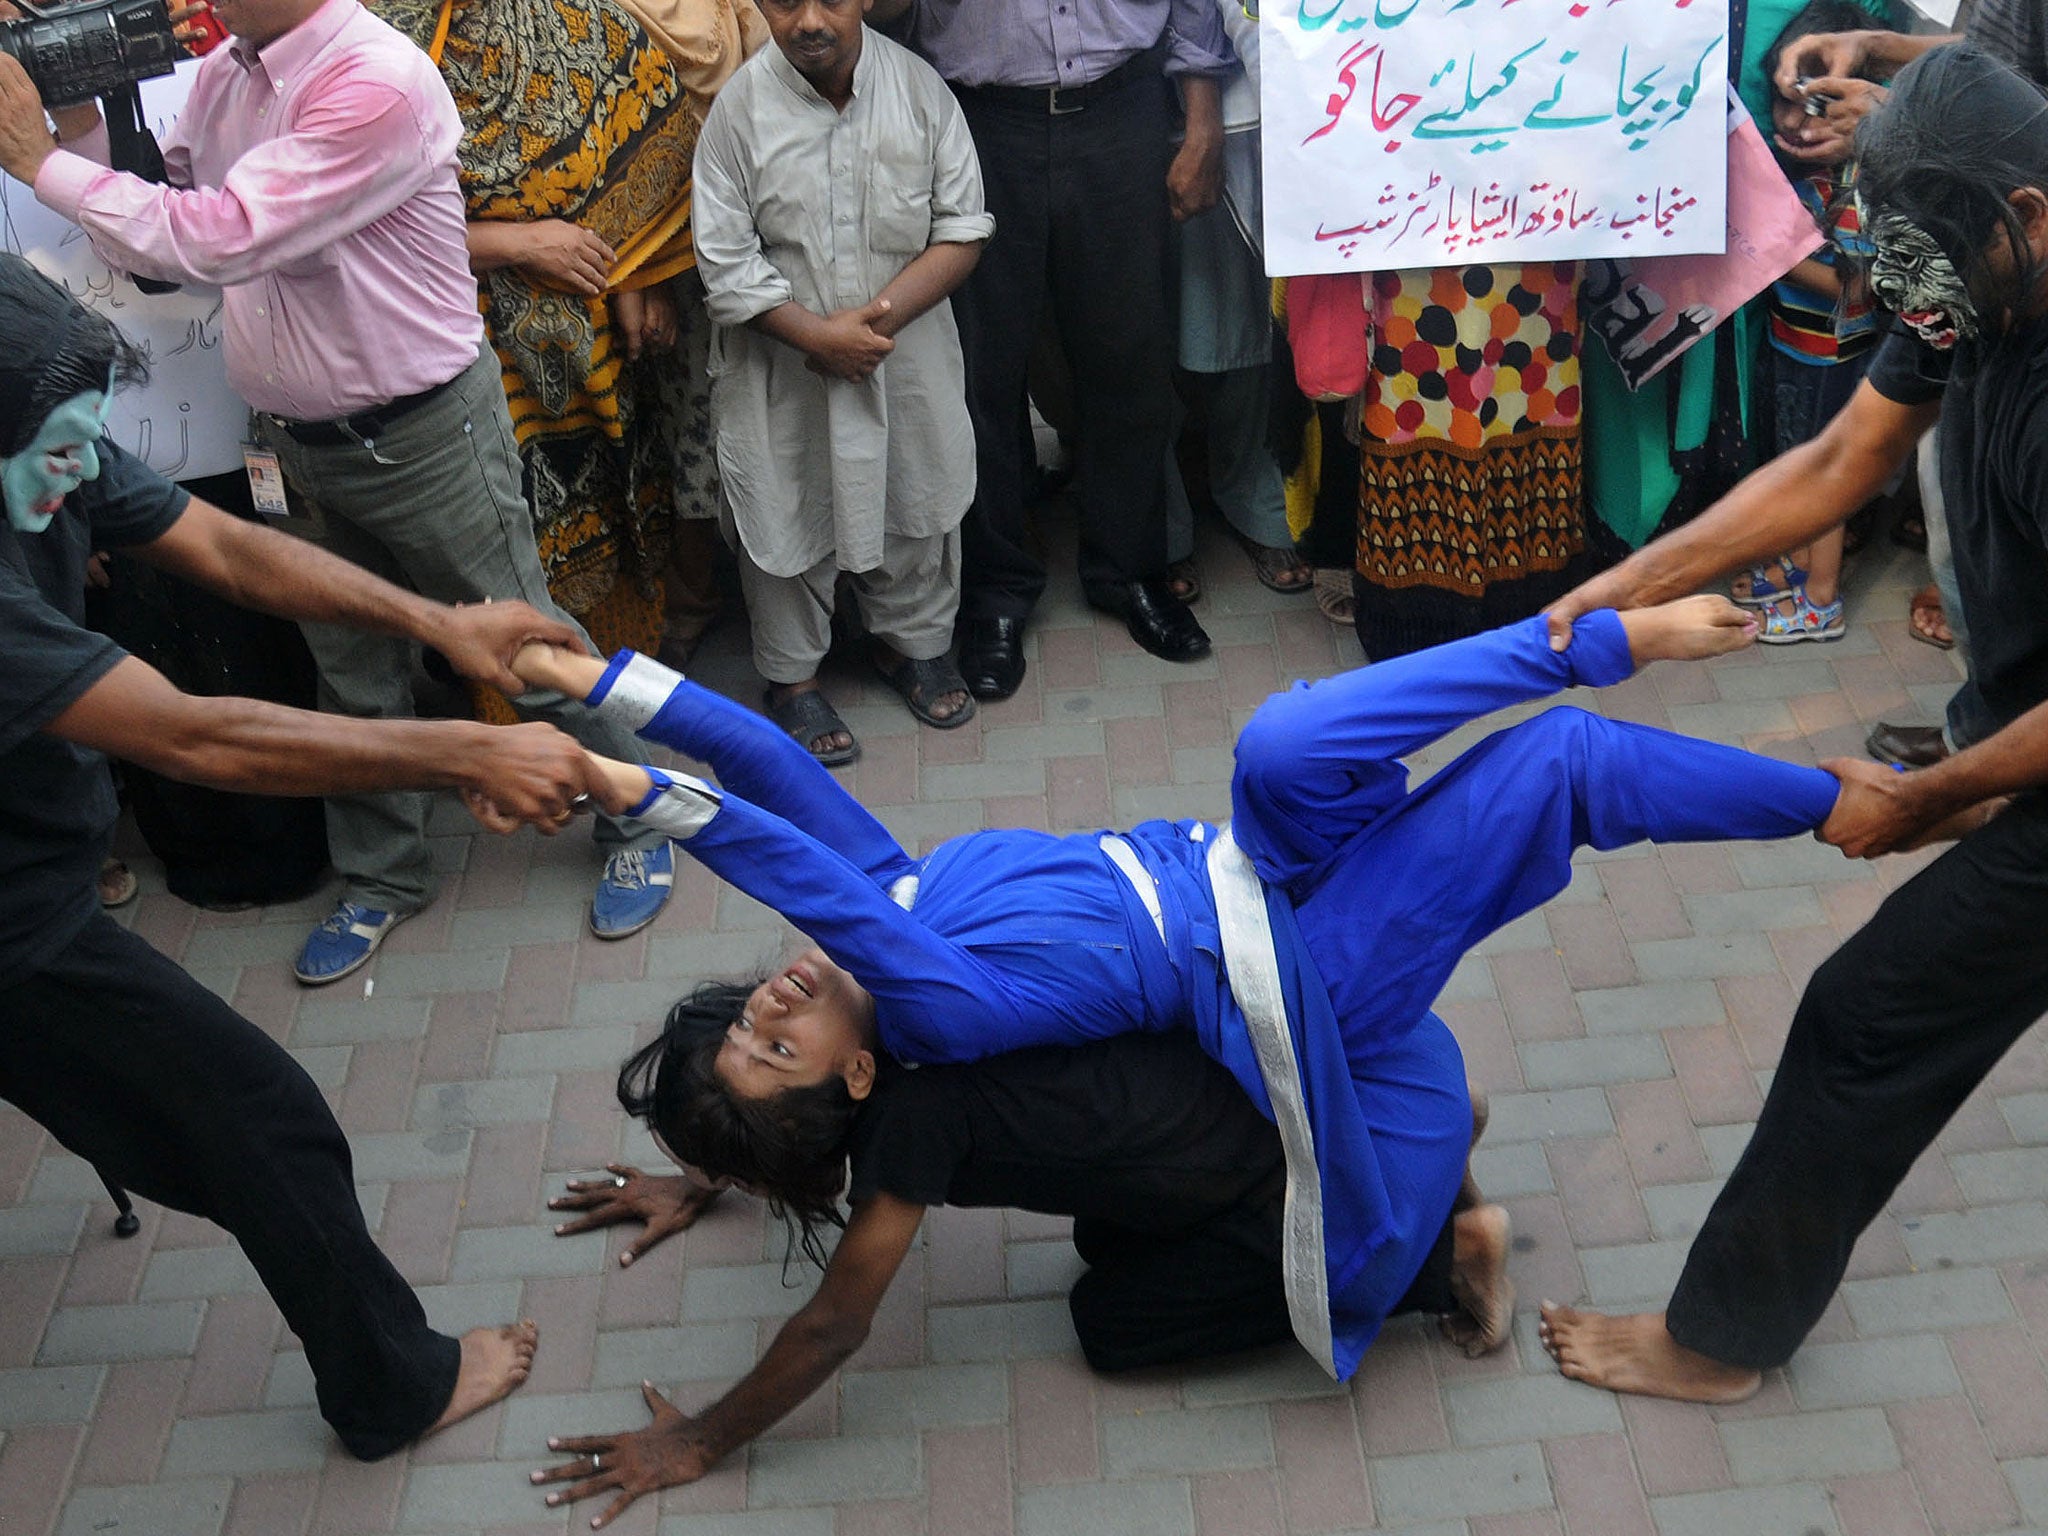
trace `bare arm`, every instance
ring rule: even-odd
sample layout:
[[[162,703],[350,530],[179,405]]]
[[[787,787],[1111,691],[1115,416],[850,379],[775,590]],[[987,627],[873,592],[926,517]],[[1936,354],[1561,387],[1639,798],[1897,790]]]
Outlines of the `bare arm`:
[[[1901,774],[1858,760],[1838,760],[1821,765],[1843,779],[1843,795],[1819,836],[1851,857],[1873,857],[1946,836],[1957,836],[1987,818],[2007,796],[2048,785],[2048,703],[2032,709],[2001,731],[1927,769]]]
[[[611,1522],[643,1494],[702,1478],[719,1460],[756,1437],[813,1394],[864,1341],[880,1302],[915,1238],[925,1208],[879,1193],[859,1205],[830,1261],[818,1293],[784,1325],[758,1364],[729,1392],[699,1416],[685,1416],[646,1383],[642,1388],[655,1420],[649,1428],[628,1434],[550,1439],[550,1449],[576,1454],[577,1460],[531,1474],[534,1483],[569,1482],[572,1486],[547,1496],[551,1506],[609,1492],[616,1496],[590,1524],[597,1529]],[[600,1470],[591,1472],[591,1458],[601,1459]]]
[[[1694,520],[1569,593],[1550,609],[1553,646],[1568,643],[1570,619],[1602,607],[1625,609],[1658,603],[1691,593],[1707,581],[1784,550],[1797,547],[1837,525],[1879,492],[1939,414],[1939,403],[1908,407],[1887,399],[1866,381],[1820,435],[1760,467]]]
[[[294,620],[335,623],[420,641],[441,651],[461,674],[515,695],[526,687],[507,665],[523,644],[536,640],[580,651],[584,645],[574,628],[517,602],[452,607],[423,598],[302,540],[229,515],[196,498],[161,537],[130,552],[250,609]]]
[[[978,263],[982,248],[982,242],[934,244],[909,263],[876,297],[888,302],[888,309],[871,322],[873,331],[891,340],[908,325],[949,297],[966,279]]]
[[[145,662],[126,657],[46,727],[48,734],[139,764],[174,779],[226,790],[291,795],[345,794],[379,790],[455,788],[468,792],[472,810],[496,831],[524,822],[554,831],[575,796],[600,788],[581,748],[551,726],[492,727],[464,721],[375,721],[328,715],[242,698],[197,697],[183,693]]]
[[[1213,76],[1189,74],[1179,77],[1185,111],[1185,135],[1168,172],[1169,203],[1174,220],[1183,222],[1213,208],[1221,195],[1223,134],[1220,80]]]

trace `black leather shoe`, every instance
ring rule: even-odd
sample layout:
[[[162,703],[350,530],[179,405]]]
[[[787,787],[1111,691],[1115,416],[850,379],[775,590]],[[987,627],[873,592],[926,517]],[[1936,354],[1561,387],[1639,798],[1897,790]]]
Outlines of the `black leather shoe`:
[[[1085,595],[1092,606],[1124,620],[1129,634],[1145,651],[1171,662],[1188,662],[1209,655],[1212,642],[1186,604],[1174,595],[1164,579],[1151,579],[1090,588]]]
[[[1941,727],[1901,725],[1881,722],[1866,737],[1866,752],[1880,763],[1902,766],[1909,769],[1930,767],[1944,760],[1949,754]]]
[[[1016,617],[971,618],[964,621],[957,665],[971,695],[977,699],[995,701],[1010,698],[1020,686],[1026,670],[1022,649],[1024,621]]]

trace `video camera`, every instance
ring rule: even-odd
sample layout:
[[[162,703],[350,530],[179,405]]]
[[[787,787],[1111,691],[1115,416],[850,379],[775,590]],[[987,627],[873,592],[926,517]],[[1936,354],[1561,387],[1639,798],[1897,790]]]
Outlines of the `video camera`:
[[[74,106],[131,87],[140,80],[171,74],[185,53],[173,31],[166,0],[83,0],[60,6],[34,6],[27,0],[15,0],[24,17],[0,22],[0,49],[18,59],[47,108]]]

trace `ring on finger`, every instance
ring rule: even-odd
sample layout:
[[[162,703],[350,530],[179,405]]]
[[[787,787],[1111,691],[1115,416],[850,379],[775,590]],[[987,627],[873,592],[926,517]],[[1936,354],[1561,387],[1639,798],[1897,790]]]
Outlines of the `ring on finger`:
[[[602,1471],[601,1453],[593,1453],[591,1457],[591,1470],[593,1474]]]
[[[626,1175],[622,1174],[618,1174],[613,1177],[612,1182],[615,1188],[622,1189],[626,1186],[629,1181]]]

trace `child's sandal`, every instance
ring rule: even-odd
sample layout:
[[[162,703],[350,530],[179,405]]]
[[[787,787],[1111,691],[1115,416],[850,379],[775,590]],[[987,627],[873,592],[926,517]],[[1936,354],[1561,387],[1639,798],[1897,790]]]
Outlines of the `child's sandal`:
[[[1846,632],[1844,602],[1839,598],[1825,606],[1817,606],[1808,599],[1803,588],[1796,588],[1765,613],[1763,625],[1756,639],[1763,644],[1788,644],[1806,641],[1830,641],[1840,639]]]
[[[1808,573],[1794,565],[1787,556],[1781,556],[1774,562],[1752,566],[1748,572],[1749,588],[1746,593],[1731,592],[1731,599],[1739,605],[1756,608],[1767,608],[1802,589]]]

